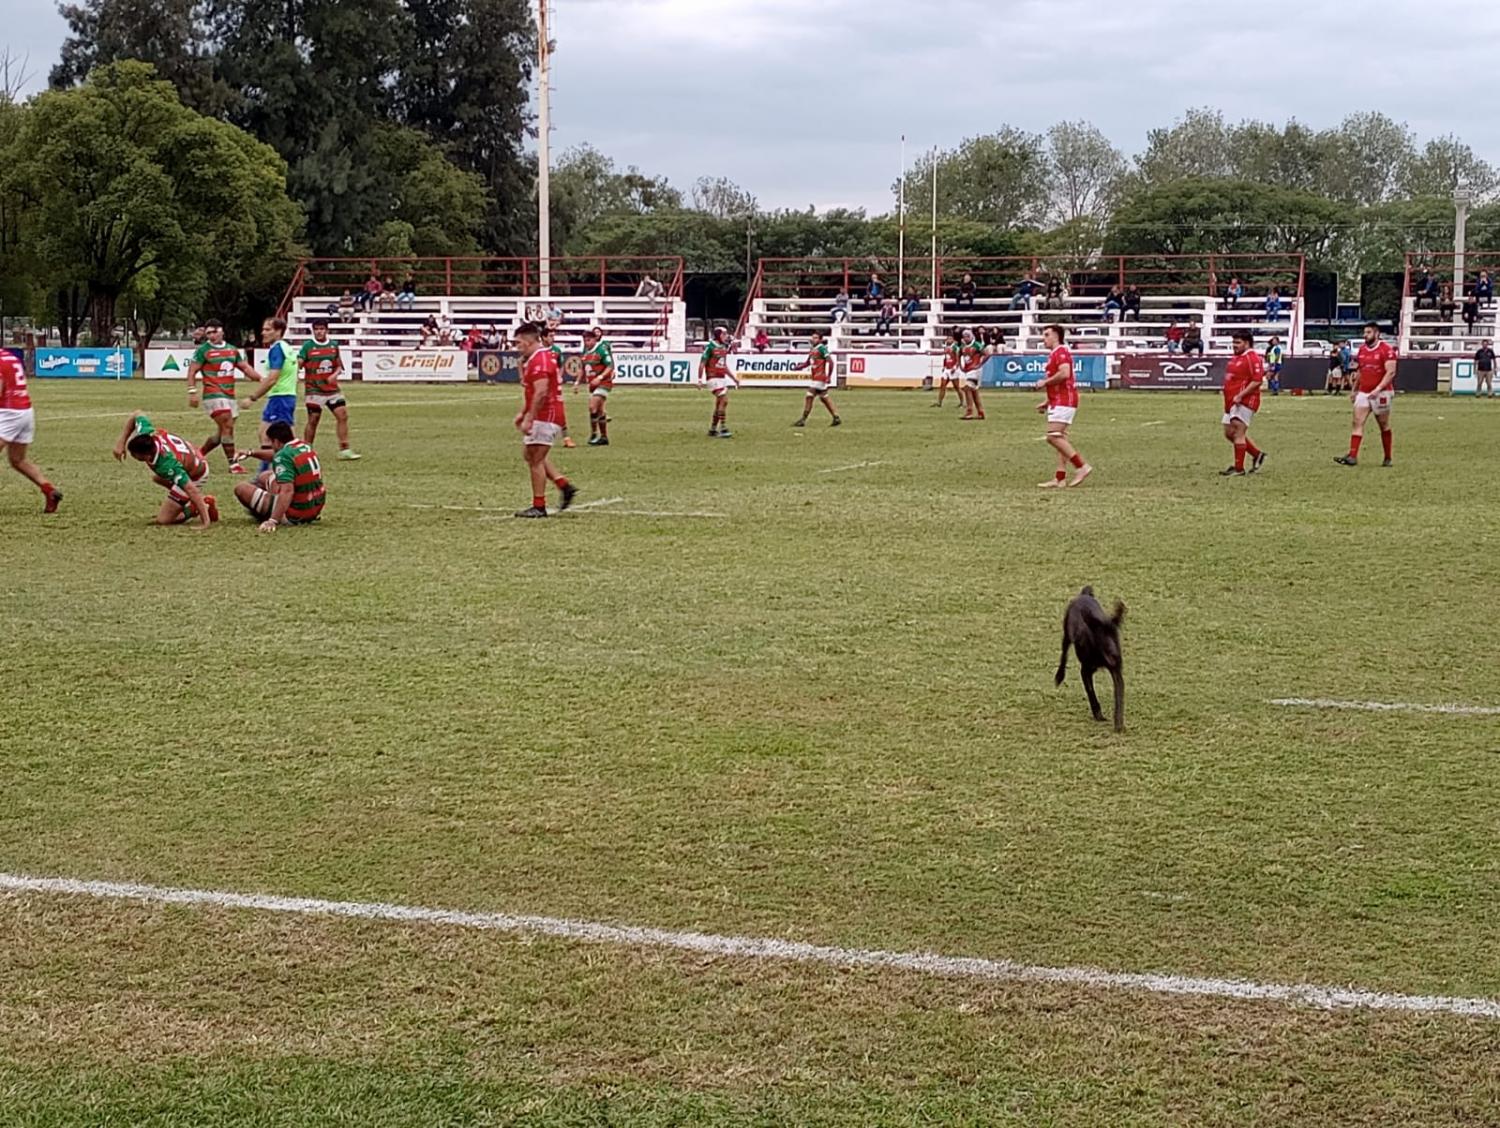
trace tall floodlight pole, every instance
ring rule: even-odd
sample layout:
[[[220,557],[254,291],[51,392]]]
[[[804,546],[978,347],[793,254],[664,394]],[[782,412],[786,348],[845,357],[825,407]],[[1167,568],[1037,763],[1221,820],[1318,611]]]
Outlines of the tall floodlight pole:
[[[1464,291],[1466,258],[1466,227],[1469,209],[1473,196],[1467,188],[1459,187],[1454,189],[1453,198],[1456,212],[1454,254],[1454,293],[1461,297]]]
[[[905,137],[902,133],[900,141],[900,178],[898,182],[898,200],[899,222],[898,247],[898,275],[895,298],[898,303],[902,303],[898,320],[898,343],[904,335],[904,276],[905,258],[906,212],[904,188],[906,174]]]
[[[542,297],[550,297],[550,270],[551,248],[550,223],[550,60],[555,45],[550,39],[548,0],[538,0],[538,178],[537,183],[538,207],[539,292]]]
[[[938,171],[937,148],[935,146],[930,154],[932,179],[931,206],[931,278],[929,298],[935,302],[939,296],[937,220],[938,208]]]

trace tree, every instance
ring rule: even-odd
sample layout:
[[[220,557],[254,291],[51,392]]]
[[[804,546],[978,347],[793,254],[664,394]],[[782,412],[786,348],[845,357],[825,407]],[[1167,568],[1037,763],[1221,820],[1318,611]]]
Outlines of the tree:
[[[241,132],[183,107],[170,83],[159,80],[150,64],[127,62],[100,67],[79,89],[46,92],[29,108],[13,151],[11,176],[28,203],[23,225],[38,263],[56,293],[85,292],[95,341],[112,338],[118,299],[132,287],[145,288],[145,273],[202,269],[205,274],[274,270],[285,276],[298,249],[293,240],[300,215],[285,194],[285,166],[272,151]]]
[[[372,156],[379,171],[377,185],[366,201],[382,216],[372,236],[357,247],[361,254],[392,255],[394,246],[401,246],[403,255],[428,256],[472,255],[479,253],[488,201],[484,183],[476,174],[457,168],[425,136],[415,130],[387,125],[375,130]]]
[[[954,151],[922,156],[905,178],[905,197],[910,207],[929,200],[934,162],[937,168],[940,216],[974,220],[1006,227],[1032,227],[1044,221],[1048,205],[1046,186],[1047,157],[1042,138],[1007,126],[994,134],[967,139]],[[902,185],[898,183],[894,190],[899,194]]]
[[[691,191],[691,207],[719,219],[745,220],[758,212],[757,198],[725,177],[701,177],[695,183]]]
[[[97,66],[130,58],[154,64],[158,72],[175,86],[183,103],[205,114],[222,114],[229,100],[229,90],[217,78],[206,34],[206,12],[202,0],[84,0],[80,3],[61,3],[58,9],[71,30],[49,79],[55,89],[80,85]]]
[[[1451,135],[1429,141],[1420,152],[1412,157],[1401,171],[1400,186],[1402,194],[1408,197],[1438,197],[1451,200],[1456,189],[1466,188],[1478,199],[1486,199],[1493,194],[1500,179],[1494,167],[1477,156],[1470,147]]]
[[[1047,134],[1048,154],[1052,187],[1052,215],[1059,222],[1065,224],[1087,217],[1105,218],[1112,209],[1120,191],[1127,166],[1123,156],[1095,126],[1085,122],[1062,122],[1052,127]]]
[[[583,235],[607,216],[643,215],[681,209],[683,196],[662,177],[648,176],[632,165],[621,172],[611,159],[587,144],[568,149],[559,160],[551,174],[552,232],[555,246],[570,254],[581,253]]]
[[[1333,135],[1314,131],[1293,119],[1283,129],[1267,123],[1247,121],[1229,128],[1226,133],[1228,173],[1233,178],[1309,192],[1323,192],[1327,173],[1327,162]]]
[[[1192,109],[1170,127],[1153,129],[1147,133],[1147,149],[1136,158],[1136,176],[1143,185],[1152,187],[1186,179],[1209,179],[1225,177],[1230,173],[1228,154],[1228,135],[1221,112],[1209,109]]]
[[[1360,113],[1349,116],[1329,139],[1325,178],[1320,188],[1333,199],[1369,207],[1394,199],[1403,172],[1414,158],[1414,146],[1410,130],[1381,113]]]

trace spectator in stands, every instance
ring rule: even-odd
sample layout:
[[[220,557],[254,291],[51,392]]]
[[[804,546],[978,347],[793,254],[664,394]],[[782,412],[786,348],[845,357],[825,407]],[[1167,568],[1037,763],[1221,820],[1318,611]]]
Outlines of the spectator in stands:
[[[384,311],[389,311],[395,308],[395,302],[397,290],[394,281],[389,275],[383,279],[380,297],[380,308]]]
[[[893,298],[887,297],[881,302],[879,317],[875,333],[882,335],[888,334],[898,315],[897,304]]]
[[[835,298],[832,313],[832,319],[835,325],[848,319],[850,311],[850,297],[846,288],[841,288]]]
[[[416,284],[413,277],[408,276],[403,282],[396,298],[397,307],[408,310],[413,308],[416,297]]]
[[[453,346],[456,339],[456,331],[450,317],[445,313],[437,317],[437,328],[438,336],[437,345],[444,348]]]
[[[1236,309],[1239,301],[1243,296],[1244,292],[1242,283],[1237,276],[1233,276],[1230,280],[1225,292],[1226,303],[1230,309]]]
[[[1117,321],[1120,317],[1124,308],[1124,294],[1122,288],[1116,283],[1110,289],[1102,305],[1102,316],[1104,321]]]
[[[1012,311],[1029,308],[1031,299],[1039,285],[1029,272],[1017,283],[1009,308]]]
[[[1476,379],[1476,395],[1485,394],[1490,398],[1494,398],[1493,378],[1496,360],[1496,356],[1491,340],[1485,339],[1474,356]]]
[[[491,322],[482,337],[482,346],[488,350],[498,350],[504,348],[504,337],[496,324]]]
[[[1126,288],[1123,297],[1123,310],[1126,318],[1139,321],[1141,316],[1142,300],[1138,287],[1132,284]]]
[[[1436,309],[1440,291],[1437,281],[1428,269],[1424,269],[1416,286],[1415,294],[1416,298],[1415,308],[1420,309],[1425,305],[1429,308]]]
[[[1059,279],[1053,277],[1047,284],[1044,308],[1050,311],[1060,311],[1064,308],[1066,292],[1063,282]]]
[[[1265,312],[1268,321],[1279,321],[1282,313],[1282,297],[1279,287],[1273,287],[1265,300]]]
[[[440,327],[436,316],[430,313],[422,324],[419,335],[418,349],[424,349],[438,345],[440,338]]]
[[[1494,284],[1489,272],[1485,270],[1480,270],[1475,287],[1476,294],[1483,306],[1488,307],[1494,303]]]
[[[1453,294],[1452,283],[1445,282],[1440,285],[1439,303],[1438,307],[1440,319],[1445,322],[1452,322],[1457,309]]]
[[[914,286],[908,286],[903,303],[903,320],[908,323],[914,322],[920,309],[921,301],[918,292]]]
[[[1202,356],[1204,352],[1204,344],[1201,334],[1201,327],[1199,323],[1193,322],[1187,327],[1182,344],[1182,352],[1184,357],[1195,354]]]
[[[1174,355],[1182,351],[1185,331],[1174,318],[1165,332],[1166,347],[1169,355]]]
[[[966,307],[971,310],[974,308],[977,294],[977,288],[971,273],[966,272],[962,277],[955,301],[955,309],[961,309]]]
[[[383,284],[378,272],[372,268],[371,274],[364,284],[362,291],[363,308],[368,311],[373,309],[383,289]]]
[[[654,303],[659,302],[663,296],[665,291],[664,285],[654,278],[653,274],[647,273],[642,276],[635,297],[648,299]]]
[[[770,345],[770,339],[766,328],[762,326],[757,329],[752,342],[753,349],[758,353],[763,353],[767,351]]]
[[[341,321],[348,322],[354,320],[356,308],[356,299],[350,290],[345,289],[338,303],[338,316]]]
[[[881,304],[884,294],[884,286],[878,274],[872,273],[867,286],[864,297],[864,304],[866,309],[875,308]]]
[[[1462,316],[1467,327],[1467,331],[1470,336],[1474,334],[1475,326],[1480,314],[1479,298],[1475,290],[1471,289],[1466,293],[1462,309]]]
[[[1003,351],[1005,342],[1004,332],[999,325],[989,327],[984,333],[981,339],[990,355],[996,355]]]

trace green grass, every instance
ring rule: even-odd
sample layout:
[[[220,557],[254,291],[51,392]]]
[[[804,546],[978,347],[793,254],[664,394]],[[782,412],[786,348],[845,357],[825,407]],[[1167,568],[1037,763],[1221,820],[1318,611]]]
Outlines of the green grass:
[[[209,534],[145,527],[160,498],[142,467],[109,459],[122,414],[137,405],[193,439],[208,433],[176,387],[38,383],[38,458],[68,494],[52,520],[19,477],[0,477],[6,596],[0,871],[519,912],[1061,964],[1500,997],[1499,718],[1289,711],[1265,704],[1277,696],[1494,704],[1494,550],[1500,530],[1488,475],[1497,415],[1490,404],[1407,397],[1397,405],[1397,468],[1333,466],[1347,439],[1347,403],[1322,399],[1269,399],[1255,430],[1272,459],[1257,478],[1219,479],[1228,455],[1211,396],[1108,394],[1085,399],[1075,437],[1099,471],[1084,489],[1051,496],[1035,489],[1052,467],[1030,396],[992,396],[987,424],[961,424],[917,393],[843,393],[844,429],[790,430],[800,398],[776,391],[735,397],[733,442],[708,441],[706,395],[624,389],[613,402],[615,446],[560,453],[587,500],[625,498],[615,509],[723,512],[725,519],[627,517],[606,507],[546,523],[496,519],[527,502],[507,388],[354,388],[355,465],[325,459],[331,499],[322,524],[261,537],[231,502],[221,458],[210,460],[227,522]],[[1493,1123],[1500,1118],[1500,1025],[783,967],[416,928],[9,897],[0,934],[0,1122],[32,1124],[945,1123]],[[1091,721],[1076,678],[1053,690],[1061,609],[1082,583],[1128,602],[1129,731],[1118,736]]]

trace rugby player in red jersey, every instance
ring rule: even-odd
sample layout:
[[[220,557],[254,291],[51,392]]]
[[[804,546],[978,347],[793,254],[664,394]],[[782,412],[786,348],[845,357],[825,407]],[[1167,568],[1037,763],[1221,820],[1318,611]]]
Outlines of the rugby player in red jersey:
[[[828,388],[833,380],[833,360],[821,333],[815,331],[811,336],[809,354],[797,369],[810,368],[812,383],[805,397],[803,414],[793,427],[804,427],[816,400],[820,399],[832,418],[831,426],[841,426],[841,419],[828,395]]]
[[[34,483],[41,491],[45,500],[45,514],[56,513],[63,495],[28,457],[29,447],[35,438],[35,418],[24,368],[11,352],[0,350],[0,447],[5,450],[9,463],[14,470]]]
[[[555,467],[550,459],[551,447],[561,439],[565,420],[562,393],[562,379],[555,354],[542,343],[546,328],[535,323],[525,323],[516,330],[515,337],[523,368],[524,406],[515,419],[515,426],[521,434],[532,490],[532,506],[514,514],[522,518],[544,518],[548,516],[546,505],[546,485],[549,480],[556,485],[561,495],[560,510],[567,510],[578,490]]]
[[[726,418],[729,392],[740,385],[729,369],[728,359],[733,348],[727,330],[721,327],[715,330],[700,359],[698,381],[700,388],[706,384],[714,397],[714,408],[708,437],[731,438],[732,434],[727,428]]]
[[[1248,430],[1260,405],[1265,369],[1261,356],[1254,350],[1252,332],[1240,328],[1232,334],[1233,357],[1229,362],[1223,387],[1224,406],[1223,425],[1225,438],[1233,445],[1235,458],[1233,465],[1220,472],[1222,476],[1237,476],[1246,474],[1245,462],[1248,454],[1251,460],[1250,472],[1255,473],[1263,465],[1266,456],[1249,437]]]
[[[959,350],[959,370],[962,376],[961,394],[964,406],[964,413],[960,420],[984,420],[985,416],[980,397],[981,372],[985,359],[985,345],[975,337],[973,330],[965,329],[960,339]]]
[[[1358,380],[1350,398],[1354,405],[1353,423],[1349,452],[1334,461],[1347,466],[1356,466],[1367,420],[1373,414],[1379,426],[1384,456],[1383,467],[1393,466],[1393,437],[1389,418],[1394,396],[1394,386],[1397,370],[1397,353],[1390,344],[1382,340],[1377,323],[1369,322],[1364,328],[1364,342],[1357,352]]]
[[[1046,393],[1046,399],[1036,410],[1047,418],[1047,441],[1058,454],[1058,466],[1053,479],[1040,484],[1042,488],[1077,487],[1090,475],[1093,469],[1072,446],[1069,437],[1069,429],[1075,418],[1079,402],[1072,354],[1065,344],[1066,330],[1061,324],[1053,324],[1044,329],[1044,340],[1050,351],[1044,378],[1035,385]],[[1071,482],[1066,479],[1069,464],[1076,469]]]
[[[167,490],[167,497],[152,522],[157,525],[175,525],[188,521],[190,511],[199,517],[199,530],[208,528],[219,519],[214,496],[202,494],[200,486],[208,477],[208,461],[197,448],[177,435],[157,429],[143,413],[136,413],[127,418],[123,431],[113,450],[114,459],[122,462],[127,453],[135,460],[149,465],[155,482]]]

